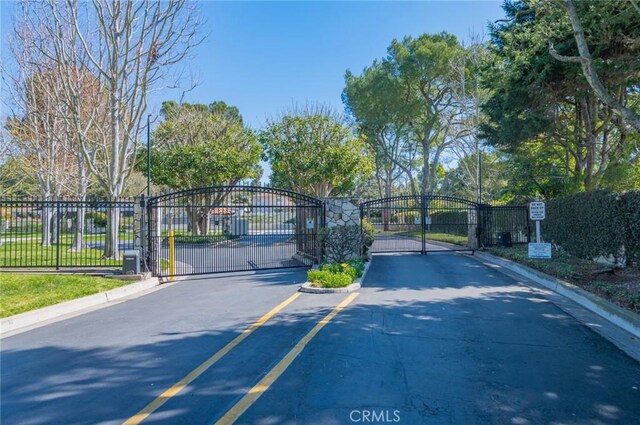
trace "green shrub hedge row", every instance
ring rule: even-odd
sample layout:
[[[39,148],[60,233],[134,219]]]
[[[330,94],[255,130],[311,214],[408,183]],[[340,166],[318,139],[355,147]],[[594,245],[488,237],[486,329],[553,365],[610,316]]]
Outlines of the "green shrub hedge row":
[[[322,287],[327,288],[334,288],[345,287],[351,284],[353,280],[350,275],[341,273],[335,274],[327,270],[308,270],[308,280],[315,284],[321,284]]]
[[[557,244],[575,256],[588,259],[599,256],[613,256],[615,260],[627,264],[640,263],[640,192],[629,192],[621,194],[601,190],[580,193],[564,197],[555,198],[546,202],[546,218],[542,223],[542,234],[544,239]]]
[[[319,270],[309,270],[307,278],[312,283],[325,288],[332,288],[345,287],[351,284],[356,279],[362,276],[364,269],[364,263],[358,259],[353,259],[342,263],[331,262],[322,264]]]

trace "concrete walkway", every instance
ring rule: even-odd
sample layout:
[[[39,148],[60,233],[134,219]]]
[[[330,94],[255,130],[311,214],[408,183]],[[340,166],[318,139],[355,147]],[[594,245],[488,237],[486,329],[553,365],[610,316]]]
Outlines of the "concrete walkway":
[[[181,390],[162,399],[162,404],[145,417],[144,423],[212,424],[232,409],[242,408],[237,424],[339,424],[360,423],[463,424],[638,424],[640,416],[640,364],[551,303],[540,290],[529,288],[468,256],[447,253],[428,255],[376,255],[359,295],[341,310],[333,310],[350,295],[342,294],[322,295],[302,294],[291,299],[305,271],[252,274],[188,280],[141,298],[2,340],[2,423],[40,424],[121,423],[133,416],[233,340],[252,323],[288,298],[287,304],[212,365],[204,369]],[[262,395],[247,402],[247,392]],[[320,322],[324,326],[309,338]]]

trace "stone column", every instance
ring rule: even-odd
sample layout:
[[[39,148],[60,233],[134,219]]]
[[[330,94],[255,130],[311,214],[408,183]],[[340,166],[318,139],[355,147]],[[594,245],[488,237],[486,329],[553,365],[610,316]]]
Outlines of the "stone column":
[[[349,198],[324,198],[326,209],[326,213],[325,217],[326,227],[329,229],[341,226],[356,226],[360,229],[360,215],[359,202],[357,199]],[[361,255],[361,247],[359,243],[357,243],[358,249],[351,254],[355,258]]]

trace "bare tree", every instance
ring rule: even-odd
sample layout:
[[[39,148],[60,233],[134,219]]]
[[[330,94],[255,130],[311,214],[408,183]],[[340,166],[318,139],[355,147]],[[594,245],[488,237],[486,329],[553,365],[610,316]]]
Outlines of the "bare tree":
[[[87,2],[47,0],[41,4],[26,3],[29,22],[38,35],[37,40],[51,40],[51,46],[47,43],[33,44],[51,61],[57,65],[65,91],[65,104],[72,121],[83,162],[105,192],[110,200],[115,201],[122,195],[128,178],[132,171],[137,144],[141,131],[150,91],[160,86],[169,76],[167,71],[186,57],[195,45],[202,40],[197,37],[201,24],[195,12],[195,4],[183,0],[151,1],[92,0]],[[104,257],[118,257],[118,234],[119,210],[114,208],[109,209]],[[93,100],[89,109],[84,99],[89,85],[89,95]]]
[[[46,201],[57,198],[69,193],[74,167],[73,156],[69,154],[67,133],[59,106],[62,93],[61,82],[57,79],[51,63],[40,51],[31,49],[35,35],[29,26],[17,24],[14,29],[14,35],[9,44],[14,66],[11,72],[3,68],[2,76],[8,95],[4,102],[10,114],[6,124],[13,148],[11,152],[16,164],[21,167],[24,173],[32,176],[37,183],[41,198]],[[54,215],[54,209],[45,205],[42,212],[42,245],[46,246],[56,242],[55,238],[58,233],[54,228],[59,220]]]

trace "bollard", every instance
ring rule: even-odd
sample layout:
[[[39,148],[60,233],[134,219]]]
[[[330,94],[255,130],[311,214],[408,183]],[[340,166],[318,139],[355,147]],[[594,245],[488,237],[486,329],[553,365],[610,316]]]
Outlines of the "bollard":
[[[169,233],[169,280],[174,280],[175,272],[175,247],[174,232],[172,229]]]

